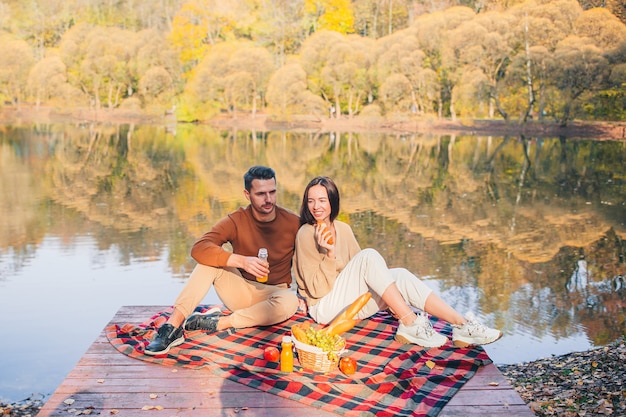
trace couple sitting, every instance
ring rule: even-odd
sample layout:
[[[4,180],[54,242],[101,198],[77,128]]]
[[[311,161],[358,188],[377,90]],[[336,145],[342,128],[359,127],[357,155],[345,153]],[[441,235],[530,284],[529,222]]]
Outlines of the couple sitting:
[[[244,174],[244,194],[250,204],[231,213],[216,223],[213,228],[194,244],[190,254],[198,263],[175,302],[173,312],[145,348],[145,353],[151,355],[163,354],[184,342],[184,331],[199,330],[213,332],[234,328],[272,325],[289,319],[298,309],[301,300],[291,288],[293,270],[300,295],[306,303],[308,314],[318,323],[327,324],[359,296],[369,291],[373,296],[357,315],[359,319],[368,318],[380,310],[389,309],[399,321],[396,341],[427,347],[438,347],[447,343],[447,338],[434,330],[425,312],[449,322],[453,328],[453,341],[456,347],[491,343],[499,339],[503,333],[480,324],[472,314],[464,317],[447,304],[419,279],[404,268],[389,269],[381,255],[373,249],[361,250],[349,225],[337,220],[340,199],[337,187],[329,177],[316,177],[306,186],[299,216],[276,204],[276,173],[269,167],[253,166]],[[213,285],[219,298],[232,313],[225,316],[218,307],[203,313],[193,313],[210,289]],[[259,248],[268,248],[268,262],[257,257]],[[232,253],[223,249],[222,244],[231,243]],[[259,282],[258,277],[270,276],[266,282]],[[415,314],[413,307],[422,311]]]

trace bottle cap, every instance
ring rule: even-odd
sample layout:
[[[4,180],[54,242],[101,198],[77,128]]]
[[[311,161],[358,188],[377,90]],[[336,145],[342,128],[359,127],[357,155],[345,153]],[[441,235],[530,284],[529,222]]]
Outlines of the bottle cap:
[[[258,257],[263,257],[263,256],[267,257],[268,255],[268,250],[265,248],[260,248],[258,253]]]
[[[282,341],[284,343],[292,343],[292,338],[289,336],[283,336]]]

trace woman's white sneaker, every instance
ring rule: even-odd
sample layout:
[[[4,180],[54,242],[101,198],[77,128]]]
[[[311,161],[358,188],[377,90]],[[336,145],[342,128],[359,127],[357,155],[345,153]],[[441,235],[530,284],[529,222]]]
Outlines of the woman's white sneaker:
[[[426,314],[420,312],[412,325],[408,326],[400,322],[396,333],[395,340],[405,344],[413,344],[425,347],[440,347],[447,343],[448,338],[434,330]]]
[[[453,325],[453,334],[452,336],[453,344],[458,347],[465,347],[475,345],[483,345],[495,342],[502,337],[502,332],[499,330],[490,328],[480,323],[473,313],[469,312],[465,317],[467,321],[464,325]]]

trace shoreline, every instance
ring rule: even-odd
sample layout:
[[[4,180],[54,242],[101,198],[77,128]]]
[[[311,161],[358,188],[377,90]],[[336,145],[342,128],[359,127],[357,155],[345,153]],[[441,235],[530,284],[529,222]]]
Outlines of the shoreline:
[[[588,415],[605,415],[626,416],[626,410],[626,344],[626,335],[607,345],[580,352],[575,352],[519,364],[497,366],[525,402],[537,416],[553,416],[578,417]]]
[[[447,119],[437,119],[425,117],[404,117],[395,119],[355,117],[351,118],[345,117],[334,119],[311,116],[294,116],[290,121],[277,121],[265,114],[259,113],[254,116],[244,113],[235,115],[219,115],[209,120],[194,122],[199,125],[208,125],[221,130],[242,129],[261,131],[287,130],[307,132],[332,133],[352,132],[357,133],[414,134],[506,136],[542,138],[551,137],[565,137],[571,139],[613,140],[626,141],[626,122],[573,121],[563,128],[553,121],[530,121],[522,125],[516,121],[459,119],[454,121]],[[0,108],[0,123],[6,124],[17,123],[97,123],[120,124],[148,124],[169,125],[187,123],[177,121],[174,115],[149,115],[136,110],[108,109],[95,110],[81,108],[63,112],[47,107],[34,108],[23,105],[20,110],[9,108]]]

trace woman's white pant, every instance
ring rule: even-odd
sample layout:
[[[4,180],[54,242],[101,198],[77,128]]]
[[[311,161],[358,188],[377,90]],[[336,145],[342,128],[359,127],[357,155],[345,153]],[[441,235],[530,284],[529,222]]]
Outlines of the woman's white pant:
[[[423,311],[426,300],[432,291],[426,284],[405,268],[397,268],[389,269],[384,259],[376,250],[368,248],[361,251],[354,257],[338,275],[332,290],[317,303],[309,308],[309,315],[318,323],[327,324],[360,296],[368,291],[372,292],[372,298],[357,315],[358,319],[366,318],[388,307],[382,299],[383,294],[390,284],[395,282],[398,289],[407,304]]]

